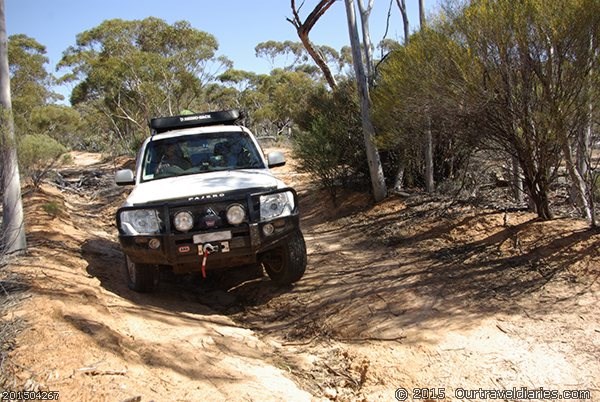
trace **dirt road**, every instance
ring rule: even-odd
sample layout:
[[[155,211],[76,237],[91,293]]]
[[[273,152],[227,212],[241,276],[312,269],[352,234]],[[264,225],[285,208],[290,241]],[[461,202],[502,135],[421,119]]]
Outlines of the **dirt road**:
[[[583,222],[567,219],[537,223],[530,214],[477,209],[467,205],[454,205],[417,196],[402,199],[393,197],[374,207],[361,195],[345,194],[342,206],[333,209],[323,194],[290,164],[278,173],[300,190],[303,227],[309,251],[308,273],[294,288],[277,288],[266,278],[244,278],[238,273],[205,281],[190,279],[165,282],[158,294],[144,295],[130,291],[125,284],[123,260],[112,219],[125,193],[111,184],[114,165],[101,162],[96,155],[75,154],[74,165],[63,169],[59,187],[44,185],[41,191],[26,197],[30,253],[6,269],[21,274],[27,284],[25,300],[4,319],[22,318],[27,326],[16,339],[3,370],[8,389],[37,389],[59,391],[62,401],[326,400],[393,400],[406,388],[408,400],[492,400],[483,390],[581,391],[574,400],[600,400],[600,283],[600,233],[587,230]],[[547,393],[545,400],[558,400],[559,396]],[[502,395],[504,400],[526,399]]]

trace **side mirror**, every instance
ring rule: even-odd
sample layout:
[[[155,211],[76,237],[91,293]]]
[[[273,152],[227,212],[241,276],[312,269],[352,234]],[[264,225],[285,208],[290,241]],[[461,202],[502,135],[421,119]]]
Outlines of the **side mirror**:
[[[282,166],[286,163],[284,154],[282,152],[278,151],[272,151],[274,152],[270,152],[267,156],[268,166],[269,168],[274,167]]]
[[[135,184],[135,179],[133,171],[129,169],[123,169],[125,170],[120,170],[116,172],[115,179],[116,184],[120,186],[128,185],[132,185]]]

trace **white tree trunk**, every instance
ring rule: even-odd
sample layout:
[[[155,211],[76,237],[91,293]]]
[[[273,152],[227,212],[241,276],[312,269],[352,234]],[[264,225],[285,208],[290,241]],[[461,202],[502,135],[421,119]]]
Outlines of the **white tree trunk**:
[[[588,172],[588,161],[591,138],[591,121],[593,109],[590,103],[586,112],[586,126],[581,129],[576,138],[576,154],[574,158],[571,143],[564,130],[561,130],[561,143],[567,169],[572,182],[571,187],[571,195],[574,199],[576,204],[583,212],[583,216],[590,222],[592,227],[595,226],[595,220],[593,206],[593,191],[588,191],[591,184],[586,180]],[[591,91],[593,59],[593,36],[590,35],[589,61],[590,65],[589,80],[590,84],[587,90]]]
[[[366,71],[369,87],[372,87],[374,76],[373,50],[374,50],[370,36],[369,19],[373,6],[374,0],[368,0],[368,4],[366,7],[363,0],[358,0],[358,4],[361,18],[361,23],[364,51],[364,62],[366,66]]]
[[[590,98],[586,115],[586,124],[580,135],[577,150],[577,170],[581,176],[587,190],[586,197],[589,205],[583,206],[589,208],[590,221],[592,228],[597,226],[595,213],[594,192],[596,181],[590,172],[590,168],[592,157],[592,149],[593,129],[594,121],[593,117],[594,109],[594,104],[592,95],[593,85],[594,61],[596,58],[594,47],[594,35],[590,35],[589,49],[590,55],[587,92]]]
[[[592,126],[593,122],[592,118],[592,104],[591,101],[588,107],[588,112],[586,126],[580,133],[577,143],[577,168],[583,178],[587,177],[588,171],[589,171],[588,166],[590,154],[591,141],[592,137]]]
[[[394,187],[393,187],[395,191],[399,191],[403,189],[404,178],[405,172],[405,168],[403,162],[401,162],[397,171],[395,178]]]
[[[592,212],[589,201],[587,197],[587,184],[579,172],[574,160],[570,142],[566,135],[567,134],[562,134],[563,138],[561,138],[562,148],[563,153],[567,170],[571,179],[576,199],[576,204],[582,209],[583,215],[589,222],[593,224],[592,216]]]
[[[588,120],[587,127],[581,129],[575,140],[574,159],[575,168],[580,178],[586,183],[586,190],[591,183],[588,179],[589,167],[589,162],[588,158],[591,158],[590,148],[591,144],[591,121]],[[581,184],[573,180],[574,175],[570,174],[571,179],[570,196],[575,202],[579,208],[585,208],[585,205],[581,203],[581,198],[579,194],[581,190]],[[586,194],[584,198],[588,198],[588,194]]]
[[[14,132],[10,91],[10,84],[8,54],[8,40],[6,30],[5,7],[4,0],[0,0],[0,128],[2,136],[2,172],[3,208],[2,237],[0,241],[4,253],[11,254],[26,251],[26,241],[18,164]]]
[[[349,32],[353,58],[353,62],[355,70],[360,101],[362,126],[368,163],[374,198],[376,202],[383,200],[387,194],[384,175],[378,151],[374,143],[373,139],[375,132],[370,116],[370,106],[369,89],[361,55],[360,43],[356,21],[354,4],[353,0],[345,0]]]
[[[588,176],[591,159],[591,151],[590,153],[592,137],[593,115],[593,104],[591,92],[592,92],[593,80],[593,57],[594,53],[593,40],[593,35],[590,35],[590,46],[589,50],[590,54],[590,67],[588,75],[588,86],[586,89],[587,93],[590,98],[585,117],[585,125],[578,134],[576,152],[576,166],[577,170],[585,182],[590,186],[593,186]],[[577,192],[576,183],[573,183],[571,190],[571,196],[576,195]],[[590,195],[590,199],[594,196]]]
[[[433,152],[433,139],[431,129],[431,115],[428,109],[426,110],[427,118],[427,125],[425,133],[425,177],[426,191],[431,194],[435,189],[434,177],[433,176],[434,171]],[[419,0],[419,7],[420,29],[423,30],[426,25],[425,17],[424,0]]]
[[[433,193],[435,190],[434,175],[433,148],[433,141],[431,127],[431,118],[427,110],[427,125],[425,135],[425,177],[426,191],[429,193]]]
[[[396,0],[399,9],[402,17],[403,22],[404,42],[404,46],[408,45],[409,37],[409,23],[405,0]],[[402,158],[399,162],[398,170],[396,176],[394,187],[395,191],[401,190],[403,186],[404,177],[406,168]]]
[[[408,44],[410,31],[409,30],[409,22],[407,13],[405,0],[396,0],[398,7],[400,10],[403,22],[404,42],[405,47]]]
[[[521,177],[519,160],[516,156],[512,156],[511,159],[511,178],[512,184],[511,182],[514,198],[517,203],[521,203],[523,200],[523,193],[524,191],[523,186],[523,182]]]
[[[421,31],[425,26],[426,24],[425,15],[425,11],[424,0],[418,0],[419,8],[419,13],[420,27]]]
[[[592,139],[593,115],[593,105],[594,105],[592,93],[593,85],[594,63],[595,57],[594,40],[594,36],[592,32],[589,39],[589,61],[588,84],[586,90],[590,100],[589,101],[586,116],[586,124],[580,135],[578,142],[577,153],[577,167],[581,175],[584,179],[587,178],[591,156],[590,152]]]

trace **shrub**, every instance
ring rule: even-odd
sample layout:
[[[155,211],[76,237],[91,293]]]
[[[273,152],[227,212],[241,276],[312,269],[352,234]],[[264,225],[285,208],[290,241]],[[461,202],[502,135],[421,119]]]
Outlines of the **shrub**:
[[[313,94],[308,100],[308,108],[298,116],[297,122],[302,131],[293,137],[295,155],[299,161],[299,169],[315,176],[328,190],[334,202],[336,202],[337,189],[341,186],[348,187],[354,184],[365,184],[368,180],[368,166],[366,160],[358,103],[355,95],[356,91],[350,83],[343,83],[333,92],[324,91],[318,94]]]
[[[60,156],[68,150],[64,146],[54,139],[44,134],[33,134],[24,136],[18,144],[18,152],[20,169],[22,173],[30,177],[35,187],[38,187],[41,182],[46,176],[51,169],[55,167],[58,163]]]
[[[48,214],[53,217],[56,217],[61,215],[62,214],[62,210],[61,206],[58,202],[54,201],[50,201],[50,202],[45,203],[42,205],[42,209]]]

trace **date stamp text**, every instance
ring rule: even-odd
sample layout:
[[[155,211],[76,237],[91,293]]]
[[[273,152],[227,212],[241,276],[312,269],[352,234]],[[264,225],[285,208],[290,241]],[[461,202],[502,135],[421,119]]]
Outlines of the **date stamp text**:
[[[4,390],[0,392],[0,401],[4,402],[13,401],[36,401],[55,400],[59,400],[59,391],[12,391]]]

